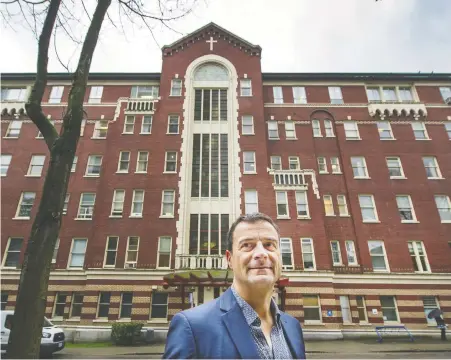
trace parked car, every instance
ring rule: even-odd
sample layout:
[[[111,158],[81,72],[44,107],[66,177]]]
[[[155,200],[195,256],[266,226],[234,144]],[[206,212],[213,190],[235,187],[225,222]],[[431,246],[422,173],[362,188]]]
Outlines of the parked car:
[[[44,317],[42,332],[40,351],[42,355],[50,355],[54,353],[63,349],[65,345],[65,337],[64,333],[62,329],[57,327],[51,323],[48,319]],[[1,310],[1,352],[2,354],[6,352],[8,345],[14,311],[10,310]]]

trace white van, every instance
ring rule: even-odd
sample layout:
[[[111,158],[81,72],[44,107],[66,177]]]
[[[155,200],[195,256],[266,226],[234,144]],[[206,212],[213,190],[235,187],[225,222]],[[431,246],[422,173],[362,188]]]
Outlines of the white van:
[[[62,329],[57,327],[51,323],[48,319],[44,317],[44,321],[42,330],[41,345],[40,350],[41,354],[50,355],[55,352],[59,351],[63,349],[65,345],[65,337],[64,333]],[[14,314],[14,310],[1,310],[1,354],[5,353],[7,349],[10,332],[12,321]]]

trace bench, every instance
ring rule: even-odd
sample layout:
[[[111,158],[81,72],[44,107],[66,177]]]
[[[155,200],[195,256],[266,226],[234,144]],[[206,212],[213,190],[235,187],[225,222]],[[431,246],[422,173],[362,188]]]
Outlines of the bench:
[[[406,331],[409,337],[412,342],[414,341],[414,338],[407,328],[403,325],[388,325],[386,326],[377,326],[375,329],[378,336],[378,342],[380,343],[383,341],[382,334],[390,333],[394,332],[398,333],[403,330]]]

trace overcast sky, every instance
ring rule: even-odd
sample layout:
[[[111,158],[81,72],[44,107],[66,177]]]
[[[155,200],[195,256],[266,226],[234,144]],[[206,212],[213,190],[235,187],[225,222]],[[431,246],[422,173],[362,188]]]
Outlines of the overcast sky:
[[[451,0],[342,0],[199,0],[193,12],[183,19],[173,23],[173,27],[185,35],[212,21],[250,42],[262,47],[262,67],[265,72],[451,72]],[[177,40],[181,35],[159,26],[154,27],[158,46],[146,29],[126,27],[127,36],[122,35],[110,25],[105,25],[91,65],[91,72],[161,72],[161,46]],[[32,33],[16,23],[13,30],[2,24],[2,50],[0,72],[34,72],[37,46]],[[78,56],[71,56],[74,50],[72,42],[61,37],[58,47],[64,60],[72,59],[70,69],[74,70]],[[50,72],[65,71],[52,53],[48,67]]]

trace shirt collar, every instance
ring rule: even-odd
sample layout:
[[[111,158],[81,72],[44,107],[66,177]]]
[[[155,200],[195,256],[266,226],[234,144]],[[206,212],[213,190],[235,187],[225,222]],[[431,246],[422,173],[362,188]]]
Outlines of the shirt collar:
[[[250,327],[257,320],[258,325],[260,325],[261,321],[258,315],[254,309],[240,296],[233,286],[231,286],[231,290],[244,314],[247,323]],[[281,312],[273,298],[271,296],[271,302],[270,307],[271,313],[278,323],[280,320]]]

